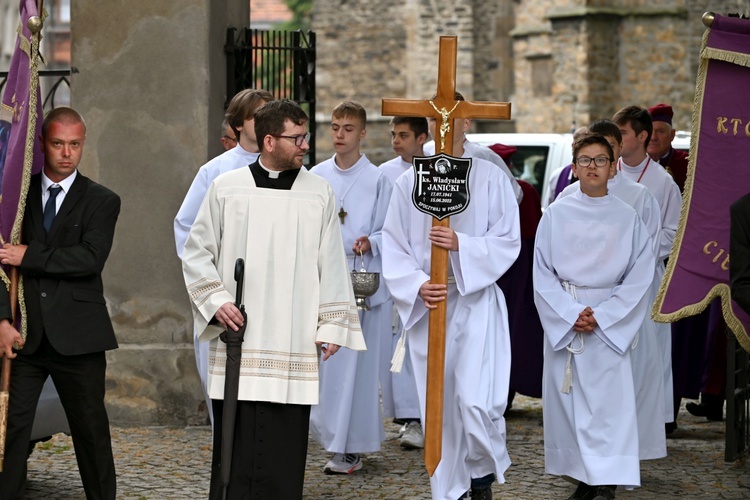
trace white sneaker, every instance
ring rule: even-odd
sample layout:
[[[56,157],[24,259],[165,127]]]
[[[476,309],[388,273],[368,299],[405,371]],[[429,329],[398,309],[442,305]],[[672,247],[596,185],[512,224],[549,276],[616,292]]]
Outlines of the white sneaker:
[[[324,472],[327,474],[350,474],[362,468],[363,466],[361,458],[358,454],[347,454],[335,453],[330,461],[325,465]]]
[[[424,448],[424,437],[421,424],[419,421],[412,421],[407,423],[406,428],[400,439],[400,446],[409,449],[419,449]]]
[[[401,426],[398,432],[398,437],[401,438],[404,434],[405,433],[408,426],[408,422],[404,424],[403,424],[402,428]]]

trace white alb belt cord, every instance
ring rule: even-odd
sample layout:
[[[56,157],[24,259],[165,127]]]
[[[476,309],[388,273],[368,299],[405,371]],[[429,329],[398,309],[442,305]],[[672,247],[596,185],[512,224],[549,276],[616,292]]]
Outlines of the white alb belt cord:
[[[584,340],[582,332],[577,332],[573,339],[565,348],[568,352],[564,375],[563,383],[560,391],[568,395],[572,387],[572,356],[584,353]],[[562,281],[561,283],[566,292],[570,293],[577,302],[576,286],[567,281]],[[579,347],[575,348],[573,344],[577,339],[579,343]]]

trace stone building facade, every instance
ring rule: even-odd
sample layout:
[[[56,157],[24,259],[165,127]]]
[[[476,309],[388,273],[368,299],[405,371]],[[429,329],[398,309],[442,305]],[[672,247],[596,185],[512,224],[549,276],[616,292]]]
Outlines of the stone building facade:
[[[370,119],[368,137],[363,149],[376,164],[393,156],[389,143],[388,118],[380,116],[380,98],[428,98],[436,91],[438,38],[442,35],[458,35],[457,87],[468,99],[512,102],[511,121],[475,123],[475,131],[565,132],[596,119],[610,117],[621,107],[632,104],[650,106],[663,101],[675,107],[675,127],[689,130],[701,39],[705,30],[700,17],[708,10],[721,14],[750,12],[750,0],[477,0],[384,0],[376,3],[365,0],[315,0],[311,26],[318,35],[318,96],[319,156],[323,158],[332,151],[327,135],[328,111],[344,98],[358,100],[367,108]]]

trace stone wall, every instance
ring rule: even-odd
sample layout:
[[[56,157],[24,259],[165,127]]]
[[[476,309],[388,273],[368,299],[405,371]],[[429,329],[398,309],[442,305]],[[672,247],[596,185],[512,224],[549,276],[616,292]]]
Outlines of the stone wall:
[[[660,102],[671,103],[675,110],[675,128],[689,130],[691,117],[701,38],[705,30],[701,20],[702,13],[711,10],[725,14],[732,12],[747,13],[750,2],[738,0],[724,1],[687,1],[680,0],[655,2],[646,0],[592,1],[551,1],[521,0],[515,7],[516,23],[513,33],[513,51],[517,92],[513,98],[514,120],[517,132],[564,132],[594,119],[610,117],[621,107],[632,104],[648,107]],[[548,95],[534,94],[534,66],[545,57],[552,57],[553,84]]]
[[[425,98],[435,92],[438,39],[440,35],[458,35],[459,43],[457,88],[470,99],[512,102],[512,121],[475,123],[475,131],[567,132],[594,119],[611,116],[619,108],[633,103],[648,107],[661,101],[674,104],[676,128],[689,129],[701,37],[705,29],[701,22],[702,13],[710,9],[719,13],[748,12],[749,0],[658,0],[474,0],[466,2],[435,0],[386,1],[375,5],[365,0],[347,1],[315,0],[312,27],[319,34],[318,105],[322,133],[318,146],[321,159],[332,153],[327,133],[328,111],[343,98],[359,99],[369,111],[370,127],[363,149],[376,164],[391,156],[386,118],[379,115],[381,97]]]
[[[116,230],[114,245],[104,271],[105,294],[121,348],[108,353],[107,403],[113,424],[162,424],[179,425],[205,423],[207,416],[194,359],[191,311],[174,245],[173,219],[199,167],[218,151],[217,128],[221,120],[226,74],[223,64],[224,31],[232,20],[247,19],[247,2],[232,0],[219,9],[204,0],[181,0],[177,2],[157,2],[142,0],[104,5],[92,0],[82,0],[71,3],[72,65],[78,70],[72,77],[72,106],[80,111],[87,121],[87,138],[80,171],[118,193],[123,203]]]
[[[314,2],[311,26],[318,36],[317,77],[318,162],[333,154],[329,135],[330,111],[340,100],[351,99],[361,102],[368,112],[368,134],[361,149],[377,165],[395,156],[390,145],[389,117],[382,117],[381,112],[381,98],[428,98],[436,92],[437,78],[438,42],[441,35],[458,35],[457,88],[469,98],[474,98],[475,91],[474,84],[475,73],[474,4],[482,2],[448,2],[429,0],[419,0],[371,2],[366,0],[355,0],[344,2],[323,0]],[[479,38],[484,46],[489,44],[489,38]]]

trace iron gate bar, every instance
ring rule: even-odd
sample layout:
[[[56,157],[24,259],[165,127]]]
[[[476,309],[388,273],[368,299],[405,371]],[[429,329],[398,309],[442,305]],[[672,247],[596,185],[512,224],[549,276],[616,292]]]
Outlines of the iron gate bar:
[[[58,91],[63,83],[70,89],[71,87],[68,77],[78,71],[71,68],[66,69],[38,70],[40,81],[56,78],[56,79],[45,95],[43,101],[43,110],[55,109],[55,100]],[[0,97],[3,94],[9,73],[8,71],[0,72]]]
[[[244,28],[238,34],[236,28],[229,28],[226,35],[225,50],[227,57],[227,103],[240,90],[248,88],[262,88],[269,91],[277,98],[288,98],[300,104],[309,116],[310,148],[308,152],[306,164],[310,167],[316,163],[315,146],[316,127],[315,118],[315,36],[314,32],[262,30]]]

